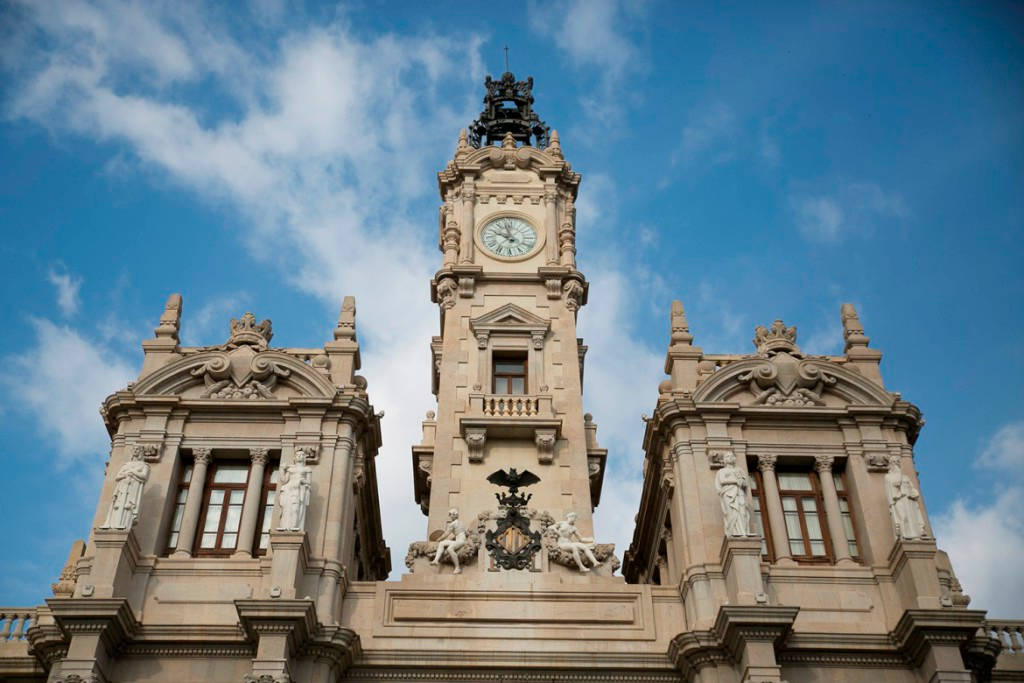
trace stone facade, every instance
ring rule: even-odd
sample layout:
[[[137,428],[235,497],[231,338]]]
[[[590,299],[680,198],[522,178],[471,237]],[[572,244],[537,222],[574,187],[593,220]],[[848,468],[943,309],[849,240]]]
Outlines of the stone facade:
[[[408,572],[389,582],[389,553],[382,536],[374,460],[380,445],[380,424],[360,375],[354,300],[345,298],[333,339],[316,349],[274,349],[271,324],[248,313],[231,322],[228,341],[216,347],[184,348],[178,342],[182,300],[170,296],[136,381],[106,399],[101,412],[111,435],[111,456],[88,540],[75,544],[45,606],[0,610],[0,679],[57,682],[610,681],[976,681],[1024,675],[1020,622],[984,622],[984,611],[970,610],[946,556],[935,547],[914,468],[912,447],[922,424],[919,410],[883,385],[879,361],[851,305],[842,307],[845,355],[828,358],[801,353],[795,328],[779,322],[756,329],[753,354],[709,355],[695,345],[680,303],[673,303],[666,373],[644,436],[644,483],[634,538],[620,565],[614,546],[595,539],[592,511],[600,502],[607,454],[581,401],[586,347],[576,335],[576,320],[588,298],[588,283],[575,261],[577,174],[565,160],[558,137],[532,111],[531,83],[507,75],[489,83],[484,113],[458,140],[454,158],[439,175],[438,270],[430,283],[441,326],[430,344],[437,409],[425,417],[422,442],[411,447],[415,501],[427,518],[423,536],[405,554]]]

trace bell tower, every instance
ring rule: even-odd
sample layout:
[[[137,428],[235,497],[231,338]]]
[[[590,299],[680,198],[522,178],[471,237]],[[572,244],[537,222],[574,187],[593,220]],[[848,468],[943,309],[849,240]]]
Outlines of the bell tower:
[[[596,445],[596,427],[582,407],[583,360],[586,348],[576,334],[576,316],[586,302],[588,283],[576,265],[574,204],[581,179],[563,156],[557,132],[549,130],[533,109],[532,78],[523,81],[506,72],[498,81],[487,77],[484,107],[478,119],[460,133],[453,160],[438,175],[440,198],[438,237],[442,263],[431,282],[431,297],[440,309],[440,334],[432,339],[433,383],[438,409],[423,424],[423,443],[413,448],[417,500],[427,517],[430,540],[442,533],[453,508],[469,531],[468,549],[461,551],[480,571],[506,569],[487,547],[485,526],[494,536],[494,519],[508,514],[495,497],[502,489],[487,478],[498,471],[531,472],[538,480],[522,491],[534,512],[533,531],[540,532],[572,511],[580,534],[592,537],[592,510],[598,503],[606,453]],[[501,541],[513,548],[527,541],[512,533]],[[528,567],[540,572],[541,552]],[[411,551],[408,565],[413,569],[418,551]]]

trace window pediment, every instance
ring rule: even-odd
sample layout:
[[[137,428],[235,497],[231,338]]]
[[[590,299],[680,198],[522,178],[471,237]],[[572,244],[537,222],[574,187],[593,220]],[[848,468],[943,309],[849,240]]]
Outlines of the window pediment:
[[[541,348],[544,338],[550,326],[550,321],[540,317],[514,304],[510,303],[470,320],[470,327],[476,336],[480,347],[485,348],[489,337],[493,334],[529,336],[532,340],[535,348]]]

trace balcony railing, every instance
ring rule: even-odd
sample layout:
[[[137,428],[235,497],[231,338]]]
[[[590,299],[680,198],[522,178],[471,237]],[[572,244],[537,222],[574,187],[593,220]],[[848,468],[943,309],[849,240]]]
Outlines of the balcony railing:
[[[539,396],[519,395],[483,395],[482,400],[482,414],[487,416],[506,417],[528,417],[540,415],[540,400]]]
[[[36,619],[36,609],[23,607],[0,607],[0,644],[8,643],[14,641],[25,641],[27,629],[32,626]]]
[[[990,637],[995,638],[1001,642],[1003,654],[1024,654],[1024,620],[985,620],[985,627]]]

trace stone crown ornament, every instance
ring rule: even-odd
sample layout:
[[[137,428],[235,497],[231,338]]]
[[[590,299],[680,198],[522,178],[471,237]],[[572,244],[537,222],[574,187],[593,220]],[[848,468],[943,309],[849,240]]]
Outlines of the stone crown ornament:
[[[230,337],[227,343],[229,348],[245,345],[257,347],[261,350],[265,350],[273,336],[271,320],[265,319],[257,325],[255,316],[251,312],[247,312],[239,319],[230,319]]]
[[[782,351],[796,355],[801,353],[796,344],[797,330],[795,326],[787,327],[781,319],[775,319],[769,329],[760,325],[756,326],[753,342],[759,355],[770,355]]]

